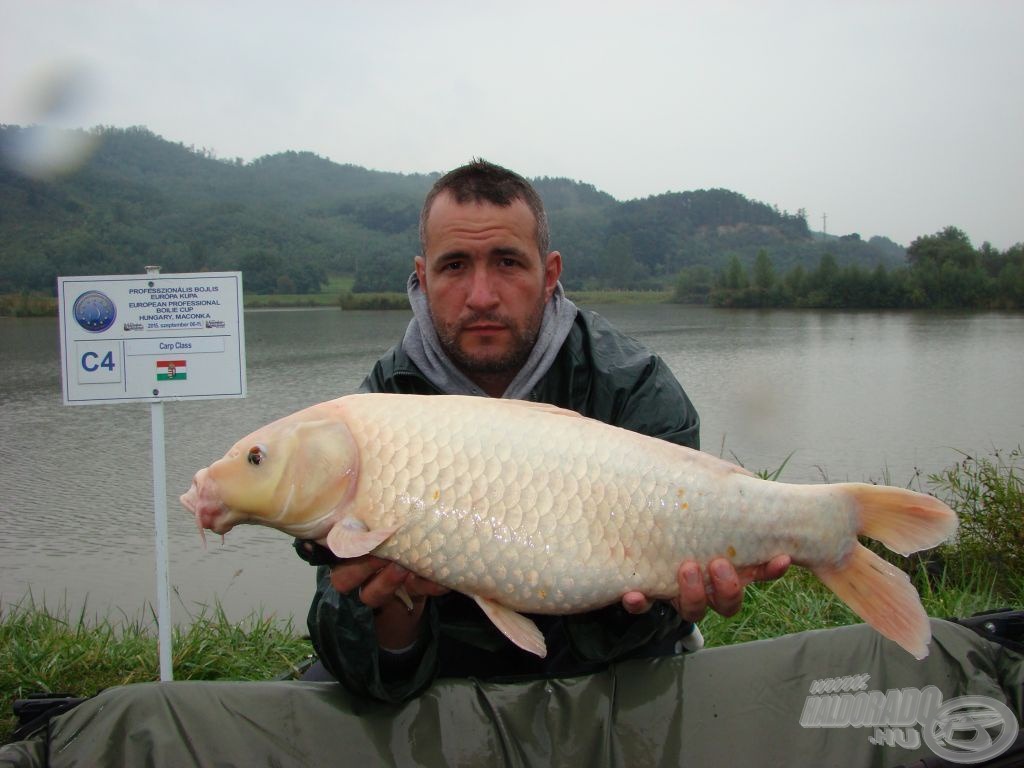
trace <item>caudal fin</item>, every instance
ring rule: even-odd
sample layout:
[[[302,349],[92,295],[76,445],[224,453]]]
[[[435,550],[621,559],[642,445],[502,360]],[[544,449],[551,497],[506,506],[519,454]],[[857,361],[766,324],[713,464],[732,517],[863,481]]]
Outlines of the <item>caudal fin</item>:
[[[918,595],[906,574],[858,543],[839,566],[813,568],[816,575],[859,616],[883,635],[899,644],[919,660],[927,656],[930,637],[930,625]],[[858,533],[880,541],[890,549],[903,555],[936,546],[954,533],[957,526],[957,516],[948,506],[934,497],[900,488],[862,484],[844,484],[843,489],[855,501],[858,517]]]
[[[831,590],[859,616],[884,636],[897,643],[919,660],[926,657],[931,636],[929,622],[918,595],[906,574],[857,542],[842,565],[836,568],[818,567],[811,569]]]
[[[844,488],[856,502],[859,515],[858,532],[870,538],[880,541],[893,551],[905,556],[917,551],[933,547],[948,539],[956,531],[957,521],[955,513],[945,504],[935,497],[896,487],[861,484],[843,484]]]

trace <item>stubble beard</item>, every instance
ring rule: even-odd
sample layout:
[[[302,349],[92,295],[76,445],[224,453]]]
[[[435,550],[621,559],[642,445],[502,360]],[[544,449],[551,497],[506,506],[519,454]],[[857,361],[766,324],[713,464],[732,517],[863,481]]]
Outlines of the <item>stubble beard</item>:
[[[434,325],[442,349],[453,363],[468,376],[479,375],[493,376],[498,374],[514,377],[527,361],[538,337],[543,318],[546,301],[542,298],[520,328],[510,317],[495,312],[481,313],[462,318],[451,324],[440,324],[435,320]],[[463,349],[459,341],[460,334],[465,327],[478,323],[494,323],[503,325],[512,336],[510,346],[498,356],[478,352],[474,354]]]

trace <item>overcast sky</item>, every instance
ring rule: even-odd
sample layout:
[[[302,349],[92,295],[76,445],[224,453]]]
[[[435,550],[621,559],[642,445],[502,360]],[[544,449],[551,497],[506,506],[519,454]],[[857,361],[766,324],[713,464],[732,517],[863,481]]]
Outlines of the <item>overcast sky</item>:
[[[806,208],[811,228],[837,234],[885,235],[903,244],[949,225],[959,226],[977,246],[986,240],[1003,250],[1024,237],[1024,2],[972,0],[764,2],[489,2],[485,0],[221,2],[190,0],[0,0],[0,123],[83,127],[142,125],[169,140],[211,149],[220,157],[249,159],[286,150],[308,150],[338,162],[397,172],[443,171],[479,155],[531,176],[563,176],[592,184],[622,200],[673,191],[723,187],[791,212]]]

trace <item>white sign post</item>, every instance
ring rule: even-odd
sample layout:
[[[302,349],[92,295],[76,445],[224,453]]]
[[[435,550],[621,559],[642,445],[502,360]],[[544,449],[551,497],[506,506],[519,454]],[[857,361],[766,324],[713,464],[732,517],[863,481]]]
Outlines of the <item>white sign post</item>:
[[[148,267],[145,276],[58,277],[63,398],[65,405],[150,402],[151,416],[160,680],[173,680],[171,637],[163,401],[246,397],[244,328],[241,272],[178,274],[159,275],[159,267]]]

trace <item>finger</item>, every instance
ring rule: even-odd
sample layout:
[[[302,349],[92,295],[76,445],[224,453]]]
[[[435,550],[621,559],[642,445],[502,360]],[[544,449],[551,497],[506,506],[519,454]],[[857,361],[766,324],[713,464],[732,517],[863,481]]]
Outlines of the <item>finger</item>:
[[[338,592],[347,593],[360,586],[390,562],[379,557],[366,555],[362,557],[347,559],[340,563],[331,567],[331,584]]]
[[[693,561],[686,561],[680,565],[677,575],[679,594],[677,598],[673,601],[678,612],[684,619],[693,622],[701,620],[706,613],[708,605],[708,599],[699,565]]]
[[[627,613],[637,615],[645,613],[649,611],[653,605],[653,601],[649,600],[642,592],[632,591],[623,595],[622,602],[622,606]]]
[[[396,600],[395,593],[404,583],[409,574],[407,570],[396,563],[390,562],[382,569],[368,579],[359,587],[358,596],[361,601],[370,608],[379,608],[389,604]]]
[[[709,564],[708,570],[710,578],[710,590],[708,596],[709,603],[714,610],[725,617],[733,616],[739,611],[742,605],[744,587],[736,570],[730,561],[724,558],[717,558]]]
[[[755,581],[771,581],[782,577],[788,569],[791,563],[790,555],[779,555],[767,563],[763,563],[755,566],[749,566],[739,569],[739,576],[742,584],[745,585]]]
[[[446,587],[414,574],[410,574],[405,583],[408,594],[415,599],[417,597],[436,597],[448,593],[450,590]]]
[[[767,581],[774,580],[782,577],[788,570],[792,562],[790,555],[779,555],[773,559],[767,564],[760,580]]]

